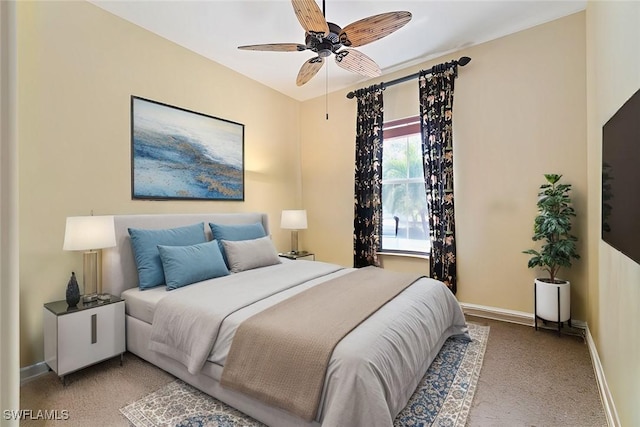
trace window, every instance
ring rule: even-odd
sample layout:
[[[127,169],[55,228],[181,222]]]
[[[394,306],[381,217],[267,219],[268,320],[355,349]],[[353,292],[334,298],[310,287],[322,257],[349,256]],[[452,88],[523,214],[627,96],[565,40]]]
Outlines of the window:
[[[423,166],[419,117],[393,121],[385,123],[383,129],[382,192],[382,232],[381,251],[419,253],[426,254],[430,252],[429,229]]]

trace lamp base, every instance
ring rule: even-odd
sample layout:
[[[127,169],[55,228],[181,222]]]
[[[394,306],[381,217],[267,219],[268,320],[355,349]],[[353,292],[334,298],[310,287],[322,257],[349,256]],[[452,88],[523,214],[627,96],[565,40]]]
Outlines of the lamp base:
[[[95,302],[97,299],[97,291],[98,273],[97,266],[98,252],[94,250],[84,252],[83,257],[83,271],[84,291],[83,302]]]
[[[298,252],[298,230],[292,230],[291,233],[291,249],[290,253],[293,254],[297,254]]]

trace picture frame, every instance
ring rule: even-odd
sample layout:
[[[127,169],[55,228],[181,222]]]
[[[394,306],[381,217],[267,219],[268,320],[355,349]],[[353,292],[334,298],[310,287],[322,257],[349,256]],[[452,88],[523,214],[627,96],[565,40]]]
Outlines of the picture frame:
[[[239,123],[132,95],[131,102],[131,199],[160,200],[211,200],[244,201],[244,125]]]

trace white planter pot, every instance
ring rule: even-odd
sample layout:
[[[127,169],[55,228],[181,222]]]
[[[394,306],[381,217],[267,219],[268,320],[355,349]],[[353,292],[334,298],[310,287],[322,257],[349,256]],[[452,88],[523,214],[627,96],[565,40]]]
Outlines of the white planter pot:
[[[557,322],[564,322],[570,319],[570,282],[566,281],[562,283],[550,283],[535,279],[536,302],[535,313],[538,317],[548,321]],[[558,288],[560,291],[560,319],[558,319]]]

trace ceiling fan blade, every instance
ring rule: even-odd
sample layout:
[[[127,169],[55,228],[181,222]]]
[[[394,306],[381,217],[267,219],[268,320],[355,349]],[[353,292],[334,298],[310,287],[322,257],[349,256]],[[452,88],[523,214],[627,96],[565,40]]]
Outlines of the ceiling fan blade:
[[[317,37],[321,37],[329,34],[329,28],[326,20],[321,10],[315,1],[316,0],[292,0],[294,11],[301,25],[306,32]]]
[[[405,11],[395,11],[371,16],[354,22],[344,27],[339,36],[341,43],[345,46],[356,47],[364,45],[380,39],[394,32],[409,22],[412,17],[412,13]]]
[[[271,44],[266,44],[250,45],[240,46],[237,48],[242,50],[265,51],[275,51],[279,52],[298,51],[303,51],[308,48],[304,45],[293,43],[273,43]]]
[[[381,75],[381,70],[377,64],[370,58],[361,52],[354,49],[344,49],[335,53],[335,62],[341,67],[347,70],[369,77],[376,77]]]
[[[301,86],[305,84],[314,77],[321,68],[324,62],[323,58],[319,56],[312,58],[304,63],[301,68],[298,74],[296,82],[297,86]]]

